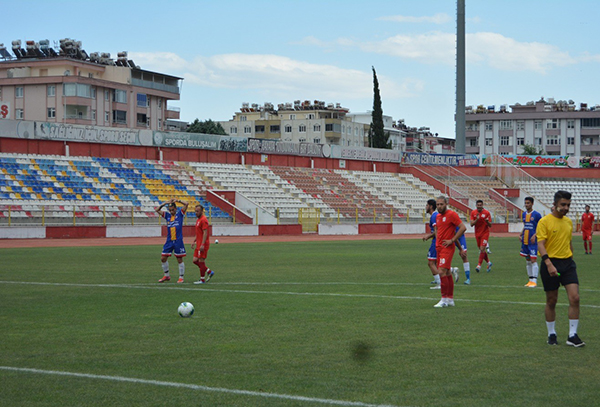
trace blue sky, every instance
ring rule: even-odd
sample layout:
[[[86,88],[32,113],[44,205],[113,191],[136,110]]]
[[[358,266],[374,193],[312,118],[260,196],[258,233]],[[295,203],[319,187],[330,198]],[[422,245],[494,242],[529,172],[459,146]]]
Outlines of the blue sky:
[[[4,3],[0,41],[9,48],[12,40],[48,39],[52,42],[66,37],[80,40],[87,52],[110,52],[115,59],[117,52],[126,51],[141,68],[183,77],[181,100],[170,105],[181,108],[181,120],[229,120],[242,103],[283,103],[298,100],[322,100],[349,108],[352,113],[372,110],[373,96],[371,65],[375,67],[379,79],[384,113],[415,127],[425,126],[445,137],[454,137],[456,1],[452,0],[290,1],[114,1],[24,1]],[[466,0],[467,65],[466,105],[495,105],[520,103],[552,97],[591,105],[600,104],[598,73],[600,69],[600,3],[596,0],[561,1],[549,0]]]

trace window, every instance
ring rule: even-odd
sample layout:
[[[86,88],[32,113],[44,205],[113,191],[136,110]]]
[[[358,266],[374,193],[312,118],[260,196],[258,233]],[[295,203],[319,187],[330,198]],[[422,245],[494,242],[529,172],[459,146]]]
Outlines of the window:
[[[525,130],[525,122],[523,121],[517,121],[517,130]]]
[[[48,85],[47,88],[47,96],[50,97],[54,97],[56,94],[56,86],[54,85]]]
[[[559,127],[559,120],[557,119],[548,119],[546,123],[547,125],[546,129],[558,129]]]
[[[299,138],[299,142],[302,143],[306,142],[306,138]]]
[[[237,134],[237,128],[236,126],[232,126],[231,128],[230,126],[230,134]]]
[[[306,132],[306,126],[305,124],[301,124],[300,126],[299,124],[299,132],[304,133]]]
[[[127,111],[115,110],[113,112],[113,123],[122,124],[127,124]]]
[[[244,134],[252,134],[252,131],[251,126],[245,126],[244,129]]]
[[[500,139],[500,146],[509,146],[510,144],[510,136],[501,136]]]
[[[315,138],[312,140],[314,141],[312,142],[317,144],[321,142],[321,139],[319,138]]]
[[[537,145],[541,146],[542,144],[542,139],[540,136],[539,138],[535,138],[535,145]]]
[[[157,101],[158,108],[162,108],[162,98],[158,98]]]
[[[491,138],[486,138],[486,142],[485,145],[488,146],[492,146],[493,144],[493,139]]]
[[[308,119],[310,120],[315,119],[315,114],[313,113],[309,113],[307,116]]]
[[[287,126],[286,124],[284,131],[285,129],[285,133],[291,133],[292,131],[292,126],[288,124]]]
[[[137,113],[137,126],[148,126],[149,122],[149,117],[145,114],[141,113]]]
[[[546,139],[546,145],[560,145],[560,136],[558,135],[548,135]]]
[[[540,120],[535,120],[534,123],[534,130],[541,130],[542,128],[542,121]]]
[[[513,125],[512,120],[501,120],[499,129],[502,130],[511,130],[513,129]]]
[[[296,114],[290,114],[289,119],[292,120],[296,120]]]
[[[105,101],[109,101],[109,92],[110,91],[106,90],[104,92],[104,97]]]
[[[47,108],[47,118],[55,118],[56,116],[56,109],[52,107],[51,108]]]
[[[91,97],[91,87],[90,85],[74,83],[64,83],[63,86],[63,96],[73,96],[89,98]]]
[[[472,147],[477,147],[478,145],[478,139],[476,138],[471,138],[470,140],[469,138],[470,144],[468,144]]]
[[[588,118],[584,119],[581,119],[581,127],[584,128],[600,128],[600,118]]]
[[[15,88],[15,97],[18,98],[22,98],[24,93],[23,88],[22,86],[19,86]]]
[[[270,133],[280,133],[280,125],[271,125],[270,128]]]
[[[333,124],[331,123],[327,124],[325,124],[325,131],[328,132],[332,132],[333,130]]]
[[[488,131],[492,131],[493,129],[493,122],[489,121],[486,121],[485,124],[485,130]]]
[[[247,121],[247,116],[243,115],[241,116],[240,117],[240,122],[244,122]]]
[[[138,92],[137,97],[137,106],[140,107],[148,107],[148,98],[146,94],[139,94]]]
[[[476,131],[480,128],[479,127],[477,122],[467,122],[466,125],[466,130],[469,131]]]
[[[105,114],[105,122],[109,122],[109,119],[110,115],[108,111],[106,111]]]
[[[575,145],[575,138],[573,137],[567,137],[567,144],[570,145]]]
[[[157,128],[160,130],[162,127],[162,119],[159,118],[157,121]]]
[[[24,114],[23,109],[16,109],[15,112],[15,118],[18,120],[22,120],[24,118]]]
[[[263,125],[256,125],[255,128],[255,133],[264,133],[265,131],[265,126]]]
[[[93,87],[91,89],[91,95],[92,99],[96,99],[96,89],[97,88]]]
[[[313,127],[313,131],[316,132],[320,132],[321,130],[321,125],[319,124],[315,124]]]
[[[113,92],[113,100],[114,102],[123,103],[127,103],[127,95],[126,91],[118,89],[115,89]]]
[[[517,146],[523,146],[524,144],[524,139],[523,137],[519,137],[518,139],[517,137]]]
[[[92,110],[92,120],[95,121],[96,119],[96,110]]]
[[[574,129],[575,127],[575,121],[571,119],[569,120],[567,120],[567,128],[570,129]]]

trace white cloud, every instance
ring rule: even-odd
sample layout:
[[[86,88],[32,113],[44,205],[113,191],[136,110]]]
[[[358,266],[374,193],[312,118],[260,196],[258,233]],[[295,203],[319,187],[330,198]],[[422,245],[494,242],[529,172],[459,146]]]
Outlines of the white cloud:
[[[145,54],[141,53],[130,53],[131,57],[144,69],[162,72],[170,72],[185,79],[184,83],[190,83],[206,87],[228,89],[251,89],[272,97],[291,98],[296,99],[305,97],[332,100],[372,98],[372,73],[370,69],[365,71],[346,69],[331,65],[314,64],[276,55],[226,54],[197,58],[190,62],[170,53]],[[378,75],[380,87],[385,89],[390,98],[399,98],[412,96],[423,89],[423,84],[420,80],[408,79],[399,84],[383,75]]]
[[[420,17],[408,16],[397,15],[391,16],[386,16],[378,18],[378,20],[389,21],[404,23],[425,23],[442,24],[451,21],[451,17],[447,14],[443,13],[439,13],[432,16],[424,16]]]
[[[578,60],[556,46],[534,42],[520,42],[512,38],[506,37],[500,34],[488,32],[467,34],[466,43],[467,61],[471,64],[484,64],[496,69],[506,71],[530,71],[544,74],[553,68],[576,64]],[[383,54],[430,64],[455,65],[456,39],[455,33],[436,32],[414,35],[399,35],[375,42],[363,42],[341,38],[335,41],[334,45],[360,49],[364,52]],[[320,43],[324,48],[332,47],[332,43],[325,43],[315,39],[312,43],[315,45]],[[588,56],[586,60],[595,60],[596,56]]]

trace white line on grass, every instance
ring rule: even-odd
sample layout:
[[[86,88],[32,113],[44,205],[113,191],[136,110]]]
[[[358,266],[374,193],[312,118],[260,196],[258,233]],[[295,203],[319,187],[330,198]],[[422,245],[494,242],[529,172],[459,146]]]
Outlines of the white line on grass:
[[[31,285],[54,286],[79,287],[117,288],[140,289],[178,290],[185,291],[220,292],[225,292],[251,294],[271,294],[286,295],[309,296],[327,296],[338,297],[361,298],[396,299],[415,300],[437,301],[440,297],[402,296],[365,294],[329,293],[300,292],[276,291],[242,290],[209,288],[205,286],[199,288],[180,286],[150,285],[107,284],[58,283],[43,282],[0,281],[0,284],[14,284]],[[520,305],[529,305],[542,306],[546,303],[538,302],[533,302],[515,301],[476,299],[459,298],[458,301],[462,302],[485,303]],[[581,304],[580,307],[587,308],[600,309],[600,305],[585,304]],[[558,306],[569,306],[565,303],[559,303]]]
[[[207,392],[214,392],[248,396],[281,399],[340,406],[357,407],[401,407],[399,406],[375,404],[338,400],[307,397],[273,393],[212,387],[191,384],[132,378],[117,376],[102,375],[38,369],[13,367],[9,366],[0,366],[0,370],[10,371],[24,373],[41,374],[103,380],[132,383],[170,387],[184,388]]]

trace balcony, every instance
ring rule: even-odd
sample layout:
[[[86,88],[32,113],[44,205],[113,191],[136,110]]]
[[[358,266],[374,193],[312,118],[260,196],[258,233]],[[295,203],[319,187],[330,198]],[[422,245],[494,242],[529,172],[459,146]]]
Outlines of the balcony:
[[[157,90],[162,91],[173,93],[179,95],[180,91],[178,86],[164,84],[135,78],[131,78],[131,84],[135,86]]]

